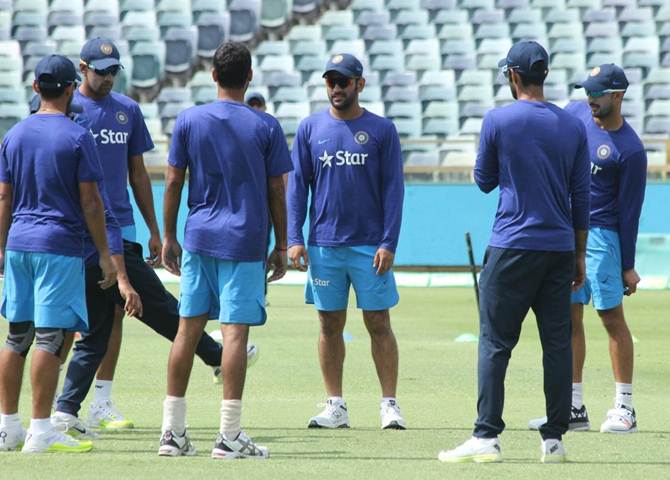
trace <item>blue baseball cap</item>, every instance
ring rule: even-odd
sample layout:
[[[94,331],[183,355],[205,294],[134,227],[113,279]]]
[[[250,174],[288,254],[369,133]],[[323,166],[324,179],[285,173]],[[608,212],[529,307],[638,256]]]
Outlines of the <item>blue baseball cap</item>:
[[[546,75],[548,71],[549,60],[549,56],[546,50],[538,43],[534,41],[521,41],[514,44],[508,52],[506,58],[500,60],[497,66],[505,71],[513,69],[524,75],[537,75],[541,72],[535,72],[531,69],[537,62],[544,61],[545,70],[540,74]]]
[[[256,101],[262,103],[260,104],[265,104],[266,102],[265,98],[264,97],[261,93],[257,92],[252,92],[248,94],[247,95],[245,99],[245,103],[249,103],[252,101]]]
[[[41,88],[47,88],[57,89],[73,83],[80,80],[80,78],[73,63],[67,57],[60,55],[54,54],[46,57],[39,61],[35,68],[35,78]]]
[[[120,55],[118,50],[111,40],[98,37],[88,40],[84,45],[80,53],[80,59],[87,65],[97,70],[103,70],[116,65],[122,66],[120,62]]]
[[[336,54],[331,57],[326,64],[325,70],[322,76],[323,78],[331,71],[337,72],[345,76],[345,77],[354,78],[362,77],[363,71],[363,67],[360,61],[354,56],[350,54],[345,53],[341,54]]]
[[[625,91],[629,85],[627,78],[622,68],[614,64],[604,64],[592,69],[587,79],[584,81],[575,85],[574,88],[583,88],[587,91],[592,92],[602,92],[607,93],[615,91]]]

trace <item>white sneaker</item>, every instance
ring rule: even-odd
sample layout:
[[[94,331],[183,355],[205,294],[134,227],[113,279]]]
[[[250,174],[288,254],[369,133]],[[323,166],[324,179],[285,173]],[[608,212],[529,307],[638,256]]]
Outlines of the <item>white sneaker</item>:
[[[99,436],[89,428],[88,429],[79,418],[70,414],[62,412],[55,412],[51,417],[51,423],[55,429],[70,436],[85,439],[93,439]]]
[[[500,444],[497,437],[490,439],[473,437],[466,442],[452,450],[440,451],[438,455],[438,459],[443,462],[450,463],[463,463],[470,462],[479,463],[498,462],[502,461]]]
[[[173,431],[167,431],[162,433],[158,454],[160,456],[169,456],[173,457],[184,456],[196,456],[196,450],[189,438],[186,431],[180,436]]]
[[[90,428],[98,428],[102,430],[111,430],[130,429],[134,428],[134,422],[126,418],[115,406],[112,400],[111,399],[100,402],[94,402],[90,404],[87,422]]]
[[[571,408],[571,415],[568,428],[569,431],[588,431],[590,428],[590,424],[587,410],[585,404],[579,409],[573,406]],[[547,422],[547,417],[538,418],[530,420],[528,426],[530,430],[539,430],[539,428]]]
[[[26,431],[20,423],[17,423],[17,425],[13,427],[4,424],[0,426],[0,451],[6,451],[19,450],[23,447],[26,435]]]
[[[247,369],[254,365],[258,360],[260,352],[258,346],[251,343],[247,345]],[[223,373],[221,368],[222,367],[218,366],[213,368],[213,384],[219,385],[223,383]]]
[[[567,461],[565,449],[561,441],[556,439],[548,439],[542,441],[541,446],[542,455],[541,456],[541,463],[561,463]]]
[[[81,453],[90,451],[93,447],[93,443],[89,440],[85,440],[79,441],[64,433],[55,429],[48,432],[40,434],[32,434],[29,430],[22,450],[23,453]]]
[[[223,434],[218,434],[214,447],[211,453],[212,458],[228,460],[249,458],[252,459],[266,459],[270,456],[267,447],[256,445],[242,430],[234,441],[227,440]]]
[[[311,418],[309,422],[308,428],[349,428],[349,421],[347,408],[345,402],[335,403],[329,399],[324,405],[324,410],[317,415]]]
[[[382,404],[380,411],[381,421],[381,429],[389,429],[404,430],[407,428],[406,423],[400,412],[400,410],[394,399]]]
[[[624,405],[620,405],[607,412],[607,419],[602,424],[600,430],[601,433],[610,433],[623,434],[638,432],[637,426],[635,410]]]

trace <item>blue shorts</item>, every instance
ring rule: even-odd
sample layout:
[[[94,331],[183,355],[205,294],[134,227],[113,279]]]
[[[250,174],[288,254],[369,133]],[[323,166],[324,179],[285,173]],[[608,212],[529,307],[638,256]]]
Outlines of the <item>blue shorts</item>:
[[[137,238],[136,230],[136,226],[133,224],[125,226],[121,226],[121,231],[122,239],[128,241],[132,242],[136,242],[136,236]]]
[[[586,278],[584,286],[572,295],[572,304],[588,304],[592,298],[594,308],[598,310],[607,310],[616,307],[622,303],[624,294],[624,286],[622,276],[622,267],[620,243],[618,233],[608,229],[595,227],[590,229],[587,242],[586,263]]]
[[[2,301],[0,311],[10,323],[32,321],[36,328],[57,328],[75,331],[88,331],[88,321],[86,304],[84,258],[41,253],[24,252],[7,250],[5,256],[5,274]]]
[[[348,305],[349,289],[352,284],[356,295],[357,307],[364,310],[376,311],[389,309],[398,303],[399,297],[393,272],[389,271],[382,275],[377,275],[373,263],[377,247],[371,246],[337,247],[328,247],[308,246],[309,262],[308,279],[305,291],[305,301],[309,304],[314,304],[319,311],[336,311],[346,309]]]
[[[244,262],[223,260],[195,253],[184,251],[182,256],[181,271],[181,287],[179,307],[180,317],[194,317],[207,314],[209,319],[217,319],[222,323],[254,325],[263,325],[266,319],[264,288],[265,284],[265,262]]]

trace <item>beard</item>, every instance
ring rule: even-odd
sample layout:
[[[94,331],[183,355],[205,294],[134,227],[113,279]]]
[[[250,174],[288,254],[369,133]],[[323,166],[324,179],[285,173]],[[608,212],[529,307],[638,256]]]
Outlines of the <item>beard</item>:
[[[342,100],[338,100],[338,103],[335,102],[332,95],[329,99],[331,106],[337,110],[341,111],[349,109],[354,103],[355,99],[355,95],[348,96],[345,94],[342,95]]]

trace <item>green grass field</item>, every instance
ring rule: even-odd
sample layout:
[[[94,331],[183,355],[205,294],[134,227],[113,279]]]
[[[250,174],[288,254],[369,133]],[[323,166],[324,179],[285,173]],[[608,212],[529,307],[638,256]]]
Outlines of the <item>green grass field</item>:
[[[197,478],[259,478],[288,479],[303,478],[394,479],[465,478],[560,479],[670,478],[670,419],[668,403],[670,396],[670,326],[668,319],[670,292],[640,292],[625,302],[630,326],[636,338],[635,402],[640,432],[629,436],[607,436],[596,432],[572,433],[565,437],[570,463],[562,465],[539,464],[539,435],[526,429],[528,419],[543,414],[541,352],[533,316],[528,317],[520,343],[514,352],[507,379],[506,423],[508,427],[501,438],[505,463],[484,465],[444,465],[436,460],[437,451],[468,439],[475,416],[476,388],[476,343],[454,343],[454,338],[462,333],[478,333],[473,294],[471,289],[401,289],[401,303],[391,314],[400,349],[399,401],[411,429],[404,431],[379,431],[378,405],[380,393],[369,351],[369,341],[358,311],[351,309],[347,331],[353,338],[347,345],[344,388],[352,426],[351,430],[317,431],[304,428],[324,397],[316,351],[318,326],[313,308],[303,305],[301,287],[270,287],[269,323],[252,331],[252,338],[261,348],[261,359],[249,372],[244,402],[243,427],[254,439],[270,448],[270,461],[224,462],[208,458],[218,428],[221,391],[211,382],[211,370],[196,360],[188,394],[188,425],[199,456],[192,458],[158,458],[157,451],[166,378],[167,356],[170,344],[133,319],[126,319],[124,344],[114,389],[114,401],[136,424],[137,429],[102,435],[91,454],[30,456],[14,453],[0,454],[0,478],[8,479]],[[609,363],[606,335],[594,312],[588,309],[586,318],[588,345],[584,392],[594,428],[598,427],[612,401],[614,386]],[[29,420],[30,386],[25,382],[21,405],[24,424]],[[7,323],[1,322],[0,333],[4,339]],[[218,328],[212,321],[207,328]]]

